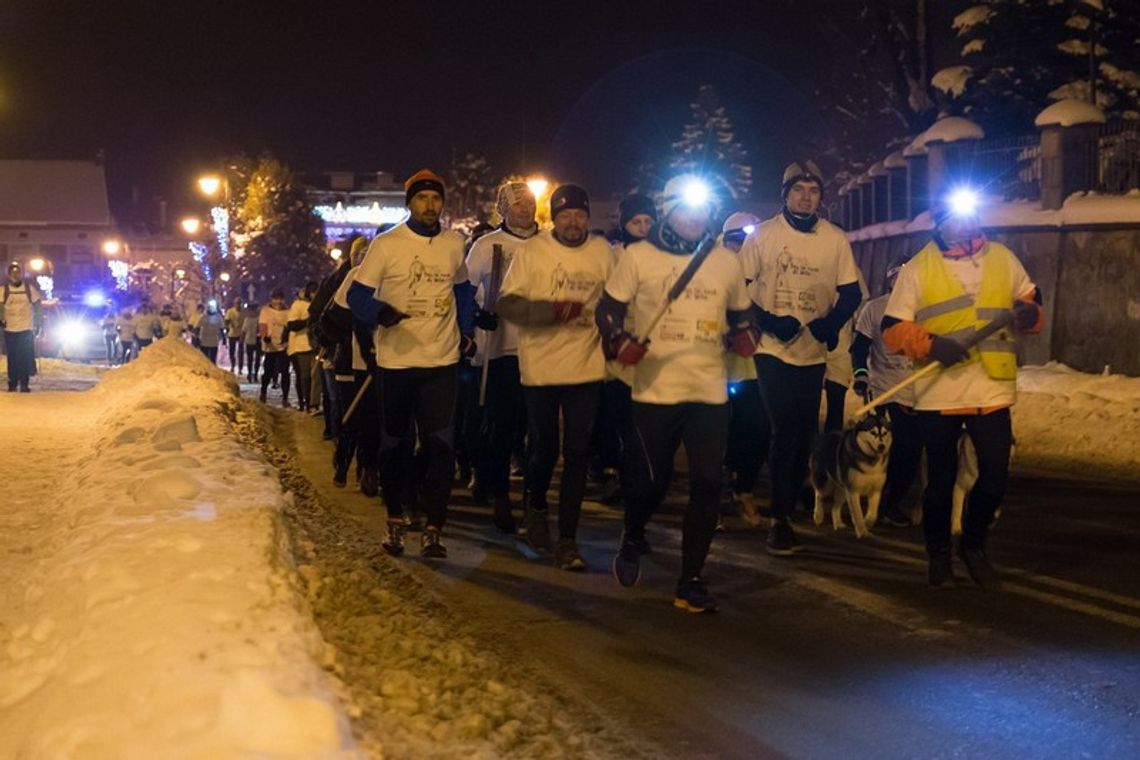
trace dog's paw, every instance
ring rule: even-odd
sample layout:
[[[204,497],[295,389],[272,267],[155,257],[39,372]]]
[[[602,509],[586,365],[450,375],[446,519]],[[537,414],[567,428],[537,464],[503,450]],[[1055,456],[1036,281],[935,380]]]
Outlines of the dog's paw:
[[[812,517],[814,525],[818,527],[822,525],[824,521],[824,516],[822,511],[817,509],[813,513],[813,517]]]

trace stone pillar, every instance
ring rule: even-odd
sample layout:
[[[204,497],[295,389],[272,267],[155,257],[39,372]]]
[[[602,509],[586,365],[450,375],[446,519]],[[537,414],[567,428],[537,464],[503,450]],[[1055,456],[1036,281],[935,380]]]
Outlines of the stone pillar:
[[[907,166],[907,185],[906,194],[907,202],[906,219],[913,219],[929,208],[928,181],[928,159],[926,154],[905,155]]]
[[[1067,197],[1076,192],[1095,190],[1097,182],[1097,157],[1099,124],[1085,124],[1068,126],[1048,125],[1041,128],[1041,207],[1046,210],[1060,209]]]
[[[907,168],[889,168],[887,180],[887,204],[888,208],[887,219],[891,221],[906,219],[908,210],[907,197]]]

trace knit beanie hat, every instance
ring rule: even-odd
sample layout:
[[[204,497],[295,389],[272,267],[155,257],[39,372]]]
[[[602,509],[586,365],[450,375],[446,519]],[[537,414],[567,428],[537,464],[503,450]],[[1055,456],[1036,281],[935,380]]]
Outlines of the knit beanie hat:
[[[406,198],[405,200],[406,206],[416,194],[422,191],[429,190],[433,190],[438,192],[442,198],[445,193],[444,179],[429,169],[424,168],[417,172],[408,178],[405,183]]]
[[[633,194],[621,199],[619,206],[619,227],[624,229],[625,225],[636,216],[642,214],[649,215],[655,222],[657,218],[657,213],[654,201],[645,195]]]
[[[496,207],[498,214],[505,220],[508,210],[516,203],[528,199],[535,201],[534,194],[526,183],[522,181],[509,181],[500,186],[497,196]]]
[[[793,185],[802,181],[814,182],[819,185],[821,193],[824,187],[822,173],[819,168],[813,161],[806,160],[788,165],[784,172],[781,185],[781,198],[786,199],[789,192]]]
[[[550,200],[551,220],[555,218],[559,212],[569,209],[584,209],[589,216],[590,208],[588,193],[581,187],[570,183],[558,187],[553,193]]]

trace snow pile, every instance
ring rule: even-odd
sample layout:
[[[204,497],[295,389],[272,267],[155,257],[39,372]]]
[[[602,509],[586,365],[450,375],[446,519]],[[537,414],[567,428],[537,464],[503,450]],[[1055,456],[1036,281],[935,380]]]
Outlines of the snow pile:
[[[0,757],[148,758],[153,757],[348,757],[357,754],[330,680],[316,662],[322,644],[295,586],[280,516],[288,501],[272,468],[235,441],[227,418],[237,402],[237,383],[184,343],[163,339],[128,366],[108,372],[99,386],[85,394],[7,394],[0,398],[0,435],[6,442],[5,471],[25,474],[9,482],[0,518]]]
[[[973,74],[973,68],[964,64],[940,69],[931,79],[931,84],[935,89],[958,98],[964,93],[969,80]]]
[[[1086,100],[1063,99],[1047,107],[1037,115],[1034,122],[1036,127],[1056,126],[1067,127],[1082,124],[1102,124],[1106,122],[1106,117],[1102,110]]]
[[[1021,367],[1018,377],[1018,399],[1013,409],[1014,432],[1017,438],[1016,466],[1020,469],[1044,471],[1084,478],[1098,478],[1135,481],[1140,478],[1140,379],[1113,374],[1095,375],[1078,372],[1059,363],[1052,362],[1043,366]]]

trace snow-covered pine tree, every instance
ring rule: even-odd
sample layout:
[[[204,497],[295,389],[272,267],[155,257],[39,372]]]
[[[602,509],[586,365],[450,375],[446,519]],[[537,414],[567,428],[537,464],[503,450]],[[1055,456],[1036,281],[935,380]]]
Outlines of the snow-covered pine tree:
[[[713,86],[706,84],[699,87],[696,101],[690,104],[691,114],[690,121],[684,126],[680,139],[673,143],[670,165],[672,170],[719,176],[736,199],[749,198],[752,182],[752,170],[749,164],[747,151],[736,138],[732,124]]]
[[[1069,3],[1069,15],[1064,23],[1070,35],[1058,45],[1060,51],[1074,58],[1081,76],[1063,84],[1049,94],[1054,99],[1072,98],[1093,101],[1092,92],[1095,88],[1095,103],[1105,111],[1131,119],[1140,119],[1140,58],[1140,3],[1135,0],[1081,0]]]
[[[466,153],[460,158],[453,157],[450,173],[450,183],[445,201],[446,211],[451,225],[468,228],[479,221],[487,221],[493,210],[497,188],[490,164],[485,157],[470,153]]]

